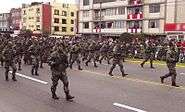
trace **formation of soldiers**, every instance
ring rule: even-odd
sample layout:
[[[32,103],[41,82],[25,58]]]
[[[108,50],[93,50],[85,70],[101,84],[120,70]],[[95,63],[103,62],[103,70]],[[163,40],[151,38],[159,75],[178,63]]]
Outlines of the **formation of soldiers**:
[[[175,66],[178,61],[179,54],[175,48],[175,44],[174,41],[168,42],[171,44],[160,43],[157,41],[150,40],[138,42],[139,41],[134,41],[131,43],[122,42],[118,40],[108,39],[91,38],[83,37],[79,38],[75,37],[71,38],[65,38],[59,39],[55,38],[41,37],[33,38],[19,37],[1,36],[0,41],[0,56],[1,66],[5,66],[5,80],[8,81],[9,79],[8,75],[10,71],[9,70],[10,66],[12,69],[12,80],[17,81],[15,74],[17,70],[22,70],[22,59],[25,65],[32,65],[32,69],[30,71],[31,75],[39,76],[39,71],[38,73],[39,67],[43,69],[43,63],[48,63],[51,68],[52,74],[52,85],[51,90],[53,99],[58,99],[59,97],[55,94],[59,79],[63,82],[64,86],[64,91],[66,95],[66,99],[69,100],[75,98],[69,94],[69,87],[68,89],[69,82],[67,76],[66,70],[68,67],[73,70],[73,65],[76,61],[79,70],[83,70],[81,65],[84,61],[84,63],[87,67],[91,61],[94,67],[98,67],[98,64],[102,64],[103,60],[107,61],[107,63],[112,65],[108,74],[113,77],[113,71],[117,64],[119,67],[122,75],[124,78],[127,74],[124,72],[123,63],[126,57],[131,57],[144,58],[145,60],[140,64],[143,68],[146,61],[150,60],[150,67],[154,68],[153,64],[153,60],[157,58],[156,53],[162,57],[161,59],[167,61],[167,66],[169,69],[169,73],[166,75],[161,77],[161,82],[163,83],[165,78],[172,76],[172,86],[177,86],[175,81],[176,77],[176,73]],[[161,46],[160,49],[156,46]],[[168,50],[168,44],[170,47]]]

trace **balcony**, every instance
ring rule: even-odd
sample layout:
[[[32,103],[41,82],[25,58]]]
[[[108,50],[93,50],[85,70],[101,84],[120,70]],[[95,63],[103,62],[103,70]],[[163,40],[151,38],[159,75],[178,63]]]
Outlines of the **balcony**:
[[[143,5],[143,4],[142,0],[130,0],[129,2],[129,6],[136,6]]]
[[[94,16],[93,20],[97,21],[104,20],[104,16],[99,17],[101,16]]]
[[[139,20],[143,19],[143,13],[141,12],[137,14],[128,14],[128,17],[126,17],[130,20]]]
[[[128,28],[127,31],[129,33],[141,33],[142,32],[142,28]]]

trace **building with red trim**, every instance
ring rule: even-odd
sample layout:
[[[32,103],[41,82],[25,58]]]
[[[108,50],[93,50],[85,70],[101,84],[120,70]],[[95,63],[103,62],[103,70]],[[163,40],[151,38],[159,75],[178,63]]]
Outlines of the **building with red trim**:
[[[79,14],[79,24],[78,28],[80,34],[91,34],[114,35],[119,35],[124,32],[135,33],[160,34],[158,35],[167,33],[166,26],[167,24],[185,23],[185,7],[181,4],[185,4],[185,1],[179,0],[80,0],[79,5],[80,3]]]

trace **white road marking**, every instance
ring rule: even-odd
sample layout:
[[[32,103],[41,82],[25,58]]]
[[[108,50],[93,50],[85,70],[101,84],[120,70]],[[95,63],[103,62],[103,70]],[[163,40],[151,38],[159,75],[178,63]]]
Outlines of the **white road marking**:
[[[117,103],[113,103],[113,105],[119,107],[123,108],[137,112],[148,112],[146,111],[132,107],[125,105]]]
[[[45,81],[44,81],[34,78],[28,76],[18,73],[16,73],[16,75],[30,80],[43,84],[47,85],[49,83]],[[12,73],[12,71],[9,72]]]
[[[185,75],[185,73],[180,73],[180,75]]]

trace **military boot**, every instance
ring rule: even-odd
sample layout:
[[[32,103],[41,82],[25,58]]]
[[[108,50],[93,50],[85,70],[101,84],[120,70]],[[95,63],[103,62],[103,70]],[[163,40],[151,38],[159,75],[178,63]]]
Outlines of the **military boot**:
[[[14,81],[18,81],[17,80],[15,76],[14,74],[12,77],[13,82]]]
[[[73,101],[71,100],[75,98],[75,97],[70,95],[69,93],[66,93],[66,100],[69,101]]]
[[[140,65],[143,69],[144,65],[142,62]]]
[[[162,85],[164,82],[164,77],[161,76],[160,78],[161,80]]]
[[[172,82],[172,86],[176,87],[180,87],[177,85],[176,86],[176,82]]]
[[[52,97],[53,99],[58,100],[60,98],[54,93],[52,93]]]
[[[79,67],[78,65],[78,70],[83,70],[80,65]]]
[[[5,75],[5,80],[8,81],[9,81],[9,79],[8,75]]]
[[[31,72],[32,75],[36,75],[34,73],[34,69],[32,69]]]

